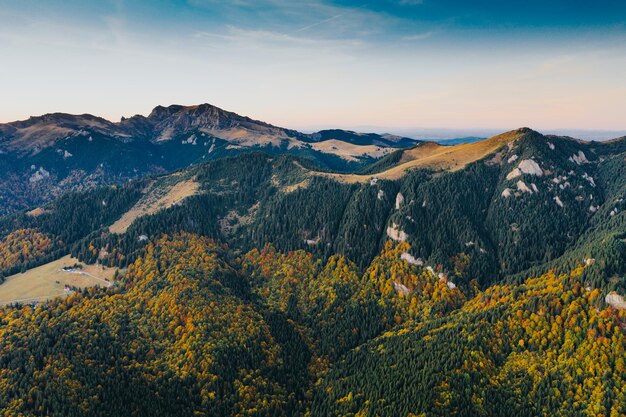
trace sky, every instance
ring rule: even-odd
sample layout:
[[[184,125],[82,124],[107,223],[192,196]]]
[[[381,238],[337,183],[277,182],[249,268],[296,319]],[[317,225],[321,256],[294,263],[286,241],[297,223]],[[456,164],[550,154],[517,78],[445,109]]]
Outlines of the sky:
[[[595,130],[626,131],[626,6],[625,0],[497,0],[385,0],[365,2],[349,0],[44,0],[0,0],[0,123],[51,112],[92,113],[113,120],[138,114],[148,114],[155,105],[207,103],[280,126],[305,130],[334,127],[391,132],[407,132],[438,128],[461,133],[504,130],[525,126],[546,130]]]

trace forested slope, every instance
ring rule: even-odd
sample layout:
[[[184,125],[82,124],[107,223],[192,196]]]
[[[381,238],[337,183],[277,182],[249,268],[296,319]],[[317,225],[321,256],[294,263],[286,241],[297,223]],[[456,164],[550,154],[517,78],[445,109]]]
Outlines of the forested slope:
[[[567,138],[546,137],[530,130],[522,130],[497,152],[454,172],[421,169],[410,171],[396,182],[373,177],[366,183],[345,183],[318,175],[310,161],[285,155],[271,156],[261,153],[252,153],[198,165],[158,180],[171,182],[192,179],[199,184],[198,192],[170,207],[135,220],[122,235],[105,230],[137,201],[147,186],[145,181],[83,193],[70,194],[57,202],[43,207],[38,215],[20,214],[0,220],[1,240],[18,229],[28,229],[43,235],[54,244],[45,249],[45,253],[71,252],[83,260],[121,266],[134,261],[147,241],[165,233],[188,231],[228,242],[233,248],[245,251],[270,243],[282,251],[305,249],[322,258],[341,253],[362,268],[366,267],[388,239],[405,240],[411,245],[411,255],[418,264],[429,265],[462,287],[476,279],[482,288],[503,279],[539,275],[551,268],[566,271],[585,261],[591,264],[586,273],[588,286],[624,291],[624,255],[626,192],[624,155],[620,140],[606,144],[583,143]],[[15,271],[35,264],[38,257],[16,258],[5,270]],[[76,203],[77,215],[66,221],[68,211],[62,208]],[[108,194],[119,195],[120,204],[105,205]]]
[[[318,386],[311,410],[312,415],[414,416],[538,416],[542,415],[585,416],[620,416],[626,413],[626,400],[624,356],[624,313],[612,309],[600,310],[596,307],[601,303],[599,291],[585,290],[580,282],[580,269],[570,274],[557,275],[550,273],[514,286],[494,286],[470,300],[461,308],[442,318],[407,323],[346,354]]]
[[[475,278],[483,287],[506,277],[539,275],[551,268],[570,270],[579,262],[594,260],[588,271],[589,286],[623,288],[625,217],[624,154],[563,138],[549,138],[531,131],[525,133],[496,153],[455,172],[444,172],[422,169],[409,172],[397,181],[380,180],[374,176],[367,183],[344,183],[312,174],[314,169],[306,161],[284,156],[271,158],[262,154],[252,154],[198,166],[186,172],[202,184],[202,192],[173,208],[136,221],[123,236],[102,234],[87,241],[94,248],[122,254],[123,258],[104,260],[111,264],[123,265],[128,256],[137,251],[139,236],[182,230],[200,233],[227,241],[236,248],[247,250],[270,243],[280,250],[306,249],[323,258],[339,252],[364,269],[388,239],[405,240],[412,245],[411,254],[418,261],[448,275],[459,285],[466,286]],[[81,245],[73,252],[89,257]],[[578,159],[585,150],[591,156]]]
[[[219,244],[192,234],[177,234],[151,243],[112,289],[90,289],[40,307],[24,306],[0,309],[0,414],[8,416],[215,415],[346,415],[429,415],[509,415],[532,416],[556,413],[566,416],[624,415],[626,388],[624,377],[624,312],[602,306],[599,290],[586,290],[581,283],[582,267],[560,276],[551,273],[516,285],[497,285],[481,292],[474,289],[464,292],[427,269],[406,262],[407,243],[388,243],[363,273],[343,256],[334,256],[324,262],[303,251],[283,254],[270,247],[238,257]]]

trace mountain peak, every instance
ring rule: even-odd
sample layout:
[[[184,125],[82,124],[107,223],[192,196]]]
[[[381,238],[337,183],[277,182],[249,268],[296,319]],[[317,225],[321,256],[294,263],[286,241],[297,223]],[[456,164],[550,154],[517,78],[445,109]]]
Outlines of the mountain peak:
[[[499,136],[506,135],[510,136],[513,140],[523,137],[534,137],[541,136],[543,137],[544,135],[537,131],[531,128],[527,127],[520,127],[522,128],[515,129],[508,132],[503,133],[502,135],[497,135]]]
[[[157,105],[146,118],[151,119],[161,120],[171,116],[185,108],[185,106],[179,105],[175,105],[165,106]]]
[[[233,117],[243,117],[231,112],[229,112],[211,104],[206,103],[195,105],[181,105],[175,104],[167,106],[163,106],[159,105],[154,108],[147,118],[152,119],[161,120],[178,114],[184,114],[196,117],[207,114],[216,115],[227,115]]]
[[[535,133],[538,134],[540,133],[528,127],[522,127],[517,129],[514,131],[521,134]]]
[[[526,138],[538,136],[543,136],[542,134],[530,128],[526,127],[522,127],[517,129],[506,132],[492,137],[486,140],[486,142],[495,142],[499,143],[504,144],[515,142],[522,138]]]
[[[164,140],[169,139],[172,135],[197,128],[222,130],[234,128],[240,126],[244,123],[252,120],[230,112],[228,112],[205,102],[204,104],[190,106],[176,105],[171,105],[167,107],[158,106],[152,111],[148,117],[155,125],[155,131],[159,133],[158,140]],[[264,124],[259,121],[258,124]]]
[[[301,135],[297,132],[279,127],[225,110],[208,103],[188,106],[181,105],[156,106],[145,120],[152,124],[154,133],[157,141],[168,140],[177,134],[196,129],[200,129],[212,131],[227,131],[235,129],[240,130],[238,135],[250,136],[269,135],[280,137],[293,137]]]

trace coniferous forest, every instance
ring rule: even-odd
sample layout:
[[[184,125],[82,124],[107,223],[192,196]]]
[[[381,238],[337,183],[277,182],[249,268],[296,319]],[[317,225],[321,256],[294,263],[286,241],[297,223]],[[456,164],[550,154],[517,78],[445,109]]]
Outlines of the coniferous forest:
[[[271,154],[255,151],[195,164],[177,171],[66,193],[42,205],[0,217],[0,275],[8,280],[69,254],[85,265],[100,265],[117,269],[111,286],[75,288],[65,296],[42,302],[12,302],[0,307],[0,416],[514,416],[626,416],[626,313],[619,301],[626,291],[626,167],[623,141],[584,144],[567,138],[547,137],[523,128],[500,148],[455,170],[429,166],[408,170],[396,179],[385,174],[402,162],[395,152],[364,169],[342,174],[301,155]],[[171,203],[167,197],[186,186],[194,191]],[[133,213],[123,227],[117,223]]]

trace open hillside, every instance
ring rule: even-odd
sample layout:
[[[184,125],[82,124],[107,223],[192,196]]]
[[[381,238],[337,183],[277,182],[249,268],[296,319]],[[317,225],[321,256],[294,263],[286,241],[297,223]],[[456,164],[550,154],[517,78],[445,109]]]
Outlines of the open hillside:
[[[72,294],[76,289],[96,286],[107,287],[113,285],[117,268],[110,268],[100,265],[84,265],[78,260],[68,255],[59,259],[14,275],[7,277],[0,287],[0,305],[20,303],[22,304],[39,303],[59,297],[63,297]]]
[[[504,152],[503,146],[513,147],[516,141],[532,131],[526,127],[518,130],[506,133],[481,141],[450,146],[446,146],[433,142],[425,142],[404,151],[399,151],[395,161],[388,163],[391,165],[380,171],[369,174],[343,174],[325,173],[319,174],[345,183],[367,182],[374,178],[393,180],[397,180],[403,177],[407,171],[418,168],[452,172],[463,168],[469,164],[484,158],[489,155],[493,156],[493,163],[500,163],[499,159]],[[381,165],[386,161],[380,161]],[[371,167],[368,171],[372,171]]]

